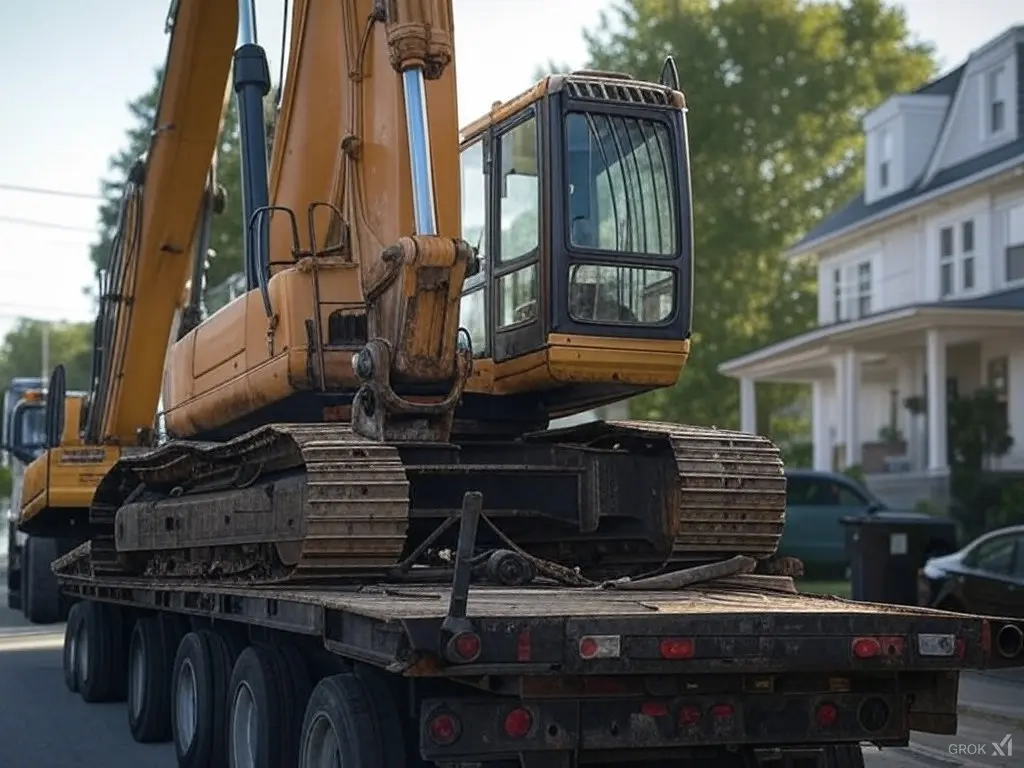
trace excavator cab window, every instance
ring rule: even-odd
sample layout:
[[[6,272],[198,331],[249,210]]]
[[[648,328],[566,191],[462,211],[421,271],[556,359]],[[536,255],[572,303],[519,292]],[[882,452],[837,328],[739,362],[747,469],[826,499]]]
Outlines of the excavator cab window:
[[[549,332],[613,338],[680,339],[689,336],[692,274],[689,176],[684,111],[672,105],[664,89],[630,80],[629,88],[585,87],[586,81],[567,76],[561,86],[467,142],[462,148],[462,200],[463,238],[479,248],[483,268],[465,282],[460,322],[471,334],[475,356],[504,361],[544,347]]]

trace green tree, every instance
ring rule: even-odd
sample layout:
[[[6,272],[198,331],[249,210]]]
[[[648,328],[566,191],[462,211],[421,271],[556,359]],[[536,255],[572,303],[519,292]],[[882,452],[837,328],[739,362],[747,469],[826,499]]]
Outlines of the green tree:
[[[218,146],[217,169],[218,183],[225,189],[227,202],[224,212],[214,217],[210,245],[216,255],[211,261],[207,276],[205,294],[210,311],[219,308],[221,293],[210,292],[233,274],[242,271],[244,248],[242,226],[242,205],[238,115],[236,101],[232,99],[222,130]],[[91,259],[98,273],[108,263],[110,248],[115,232],[123,184],[133,164],[148,148],[159,96],[162,73],[157,69],[153,88],[127,105],[134,122],[127,132],[124,146],[109,160],[109,177],[101,184],[105,200],[99,212],[101,238],[91,249]],[[268,130],[272,137],[274,112],[272,98],[265,99]]]
[[[599,28],[586,34],[591,67],[657,80],[666,54],[674,55],[688,99],[695,244],[694,344],[690,361],[675,389],[651,394],[634,402],[637,416],[730,427],[738,425],[738,386],[716,372],[721,362],[813,327],[816,314],[816,273],[813,263],[783,259],[781,253],[821,218],[854,196],[862,184],[862,116],[890,95],[916,88],[935,71],[931,47],[909,40],[904,11],[878,0],[621,0],[612,18],[605,15]],[[782,429],[783,424],[769,424],[769,415],[807,395],[792,384],[759,388],[759,425],[762,430]]]
[[[92,362],[92,325],[88,323],[49,323],[49,368],[61,363],[66,367],[69,389],[85,390],[89,388]],[[14,377],[29,377],[43,374],[43,333],[46,322],[23,318],[6,336],[0,344],[0,390]]]

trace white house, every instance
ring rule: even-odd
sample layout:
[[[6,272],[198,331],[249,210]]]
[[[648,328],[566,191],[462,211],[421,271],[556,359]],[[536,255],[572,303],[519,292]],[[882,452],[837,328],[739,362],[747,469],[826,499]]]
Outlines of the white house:
[[[914,92],[892,96],[862,119],[867,144],[864,192],[820,224],[791,249],[790,256],[815,258],[818,266],[818,328],[726,362],[718,370],[740,380],[742,429],[755,430],[756,381],[808,382],[812,387],[813,467],[825,470],[861,464],[875,490],[892,503],[911,504],[924,497],[943,502],[948,491],[947,412],[944,406],[916,415],[903,405],[908,397],[923,397],[925,403],[945,403],[949,391],[965,393],[984,385],[996,387],[1005,403],[1015,444],[998,469],[1024,469],[1024,26],[1015,26],[973,53],[962,66]]]

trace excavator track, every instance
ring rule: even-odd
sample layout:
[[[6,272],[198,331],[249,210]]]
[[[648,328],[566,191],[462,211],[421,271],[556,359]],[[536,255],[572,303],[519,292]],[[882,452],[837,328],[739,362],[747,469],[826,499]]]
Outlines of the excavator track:
[[[214,579],[250,583],[310,582],[387,575],[411,547],[408,537],[418,466],[402,463],[401,447],[368,440],[342,425],[269,425],[225,443],[174,441],[143,455],[127,457],[117,464],[97,490],[91,520],[104,534],[94,537],[89,554],[92,572],[146,574],[162,578]],[[557,445],[563,452],[627,452],[656,467],[667,497],[657,499],[661,517],[647,533],[655,543],[647,556],[634,555],[636,567],[705,562],[744,554],[762,560],[775,554],[785,523],[786,482],[780,450],[766,437],[726,430],[637,421],[594,423],[524,436],[524,442]],[[608,496],[624,496],[621,474],[589,474],[583,459],[581,483],[596,482],[599,507]],[[434,472],[475,473],[481,486],[491,473],[490,465],[459,464],[430,467]],[[619,510],[635,507],[634,500],[618,498]],[[508,487],[491,481],[491,494]]]
[[[136,572],[144,560],[147,573],[161,576],[240,579],[248,582],[313,581],[343,573],[378,572],[398,563],[405,543],[409,514],[409,484],[396,448],[357,436],[349,428],[336,425],[269,425],[225,443],[173,441],[149,453],[121,461],[97,490],[90,522],[112,526],[111,535],[95,538],[91,553],[93,571]]]
[[[691,560],[698,555],[747,555],[759,558],[769,557],[776,552],[785,525],[786,485],[781,451],[766,437],[734,431],[639,421],[612,422],[613,426],[646,434],[660,434],[669,441],[675,458],[679,480],[678,528],[674,538],[672,560]]]
[[[673,534],[671,562],[707,561],[743,554],[763,560],[776,552],[785,525],[786,485],[783,460],[779,449],[768,437],[713,427],[698,427],[646,421],[611,421],[594,423],[540,433],[532,437],[539,440],[573,442],[602,448],[623,447],[631,451],[649,453],[651,444],[672,452],[676,470],[675,497],[668,505],[666,522]]]

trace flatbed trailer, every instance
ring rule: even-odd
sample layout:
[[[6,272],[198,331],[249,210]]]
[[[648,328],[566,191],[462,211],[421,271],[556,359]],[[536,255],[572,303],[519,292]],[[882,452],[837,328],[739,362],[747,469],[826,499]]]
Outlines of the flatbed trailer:
[[[453,583],[283,586],[237,586],[93,575],[82,565],[72,574],[64,563],[63,587],[79,602],[68,623],[65,653],[70,683],[92,701],[128,695],[129,723],[141,741],[140,719],[165,720],[168,697],[172,726],[153,730],[162,739],[174,735],[181,765],[316,766],[316,722],[331,723],[340,744],[336,765],[364,768],[429,765],[558,767],[592,764],[658,766],[702,764],[733,765],[807,764],[846,768],[863,764],[859,745],[906,746],[910,730],[956,733],[958,672],[967,669],[1024,665],[1024,622],[796,593],[789,578],[750,575],[727,577],[670,590],[543,586],[469,586],[456,575]],[[239,692],[246,691],[264,713],[257,759],[242,756]],[[185,736],[203,734],[207,760],[190,760]],[[192,669],[213,659],[204,673],[187,682],[182,671],[193,645]],[[182,712],[202,710],[193,727],[184,724]],[[86,563],[85,551],[64,557]],[[208,706],[182,703],[189,694]]]

